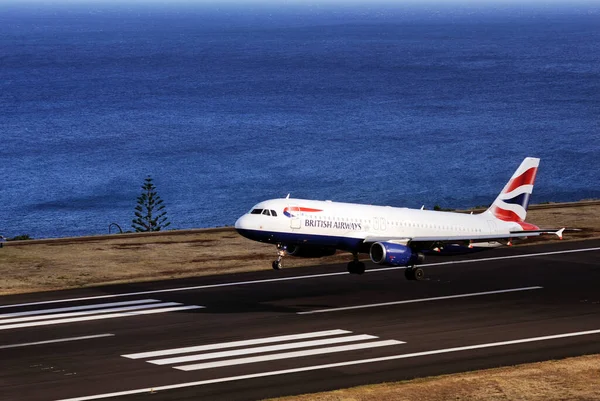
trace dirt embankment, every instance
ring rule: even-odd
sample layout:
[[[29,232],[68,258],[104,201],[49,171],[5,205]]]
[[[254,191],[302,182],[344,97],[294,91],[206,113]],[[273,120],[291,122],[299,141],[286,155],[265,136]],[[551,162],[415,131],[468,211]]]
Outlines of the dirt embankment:
[[[275,247],[248,240],[238,235],[232,227],[215,229],[171,231],[146,234],[135,234],[7,242],[0,252],[0,295],[5,294],[43,291],[123,282],[156,280],[203,275],[211,275],[254,270],[270,269],[271,262],[276,256]],[[542,227],[577,227],[583,230],[566,234],[564,240],[600,237],[600,201],[568,204],[531,206],[527,220]],[[316,263],[336,263],[350,260],[347,253],[339,253],[333,256],[317,260],[290,257],[285,260],[286,268],[309,265]],[[556,240],[551,236],[546,240]]]
[[[452,400],[467,401],[485,400],[490,401],[558,401],[571,400],[583,401],[600,400],[600,355],[592,355],[556,361],[551,361],[450,375],[393,383],[386,383],[300,396],[278,398],[270,401],[448,401]]]

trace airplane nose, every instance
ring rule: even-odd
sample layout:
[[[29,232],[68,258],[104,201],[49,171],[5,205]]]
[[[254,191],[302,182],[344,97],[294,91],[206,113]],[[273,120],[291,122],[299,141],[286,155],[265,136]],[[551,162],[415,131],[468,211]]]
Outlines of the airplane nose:
[[[247,215],[243,215],[237,219],[235,223],[235,229],[238,230],[247,228],[247,224],[245,224],[246,219]]]
[[[243,215],[236,220],[235,227],[236,231],[242,236],[247,238],[254,239],[253,236],[252,224],[250,224],[249,217],[249,215]]]

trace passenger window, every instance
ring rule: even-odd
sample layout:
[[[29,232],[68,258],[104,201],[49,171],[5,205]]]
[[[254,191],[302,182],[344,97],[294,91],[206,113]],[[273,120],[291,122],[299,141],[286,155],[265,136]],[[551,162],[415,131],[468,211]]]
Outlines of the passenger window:
[[[266,209],[264,209],[262,213],[264,215],[270,216],[270,211]]]
[[[271,216],[272,216],[276,217],[277,215],[276,211],[275,210],[271,210]]]
[[[253,209],[251,212],[251,214],[262,214],[263,210],[264,209]]]

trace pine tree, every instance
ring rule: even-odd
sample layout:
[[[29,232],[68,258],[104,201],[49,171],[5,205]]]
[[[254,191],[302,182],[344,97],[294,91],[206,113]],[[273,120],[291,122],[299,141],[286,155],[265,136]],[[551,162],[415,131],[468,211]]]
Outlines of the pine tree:
[[[171,224],[167,220],[165,208],[163,201],[158,194],[150,176],[147,176],[142,187],[142,193],[137,199],[137,205],[134,213],[136,217],[132,222],[132,227],[137,232],[141,232],[160,231]]]

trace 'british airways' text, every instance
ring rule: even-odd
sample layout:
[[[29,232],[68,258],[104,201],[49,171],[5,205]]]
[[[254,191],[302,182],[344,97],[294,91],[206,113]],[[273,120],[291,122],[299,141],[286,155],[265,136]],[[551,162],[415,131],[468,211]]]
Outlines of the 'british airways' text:
[[[335,221],[325,221],[319,220],[305,219],[304,227],[329,228],[345,230],[362,230],[361,223],[351,223]]]

